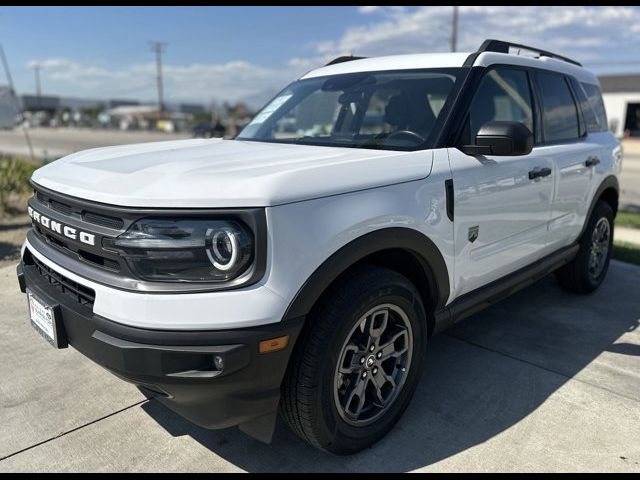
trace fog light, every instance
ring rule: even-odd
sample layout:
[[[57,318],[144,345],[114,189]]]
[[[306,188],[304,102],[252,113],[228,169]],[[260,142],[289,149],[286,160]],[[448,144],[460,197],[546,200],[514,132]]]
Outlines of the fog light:
[[[218,355],[214,356],[214,364],[216,369],[220,371],[222,371],[224,367],[224,360],[222,356]]]

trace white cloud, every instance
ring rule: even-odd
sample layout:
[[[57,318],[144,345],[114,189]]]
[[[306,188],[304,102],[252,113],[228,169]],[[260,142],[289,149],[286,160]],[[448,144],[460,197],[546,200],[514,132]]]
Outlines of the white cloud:
[[[211,100],[224,101],[235,101],[245,99],[253,99],[254,103],[261,103],[291,80],[300,68],[293,65],[284,69],[268,68],[242,61],[231,61],[226,63],[216,64],[195,63],[188,65],[165,64],[162,70],[167,101],[192,101],[207,102]],[[40,65],[50,91],[66,91],[68,95],[97,98],[139,98],[145,100],[155,100],[156,90],[156,63],[135,64],[118,69],[109,69],[64,58],[50,58],[40,61],[31,61],[28,66]]]
[[[584,61],[609,59],[612,53],[629,54],[628,46],[638,44],[637,34],[640,30],[640,9],[631,7],[551,6],[460,6],[458,46],[460,51],[473,51],[487,38],[496,38],[522,43],[572,56]],[[405,7],[361,7],[360,12],[370,15],[375,13],[375,20],[365,25],[348,29],[341,38],[316,45],[317,52],[325,57],[351,53],[358,55],[379,55],[439,51],[447,51],[450,46],[451,23],[454,10],[449,6],[425,6],[413,8]]]
[[[379,6],[360,6],[358,9],[360,13],[368,14],[369,13],[374,13],[380,11],[380,10],[385,7]]]
[[[410,7],[389,7],[369,6],[358,8],[365,24],[348,28],[340,38],[327,40],[314,44],[310,56],[286,59],[280,65],[262,66],[238,60],[215,64],[197,63],[186,65],[168,64],[164,66],[165,89],[167,100],[195,100],[206,103],[211,99],[232,101],[250,98],[254,104],[260,103],[298,75],[324,64],[329,59],[346,54],[369,56],[449,50],[452,7],[442,6]],[[640,9],[629,7],[536,7],[532,6],[502,7],[460,6],[458,47],[462,51],[474,51],[485,38],[496,38],[527,44],[573,57],[585,63],[610,60],[617,55],[621,57],[637,56],[638,36],[640,32]],[[134,64],[120,68],[109,68],[95,64],[78,62],[65,58],[50,58],[37,62],[42,66],[49,90],[69,95],[102,98],[125,97],[151,100],[155,98],[155,63]]]

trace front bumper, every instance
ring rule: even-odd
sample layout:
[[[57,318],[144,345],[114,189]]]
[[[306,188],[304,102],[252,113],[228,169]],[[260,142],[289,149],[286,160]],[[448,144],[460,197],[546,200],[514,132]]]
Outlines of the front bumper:
[[[89,358],[121,378],[138,386],[146,395],[155,397],[171,409],[199,426],[216,429],[237,425],[249,433],[263,440],[268,440],[273,426],[267,419],[275,420],[280,394],[280,387],[292,349],[302,325],[302,319],[290,320],[283,323],[234,330],[198,331],[152,330],[126,326],[95,315],[89,306],[76,302],[72,296],[64,294],[46,277],[42,275],[27,250],[17,272],[22,292],[28,289],[50,305],[58,307],[68,343]],[[259,342],[289,334],[288,347],[271,353],[259,354]],[[223,358],[224,366],[221,370],[216,367],[214,359],[217,355]],[[215,304],[210,311],[215,312]]]

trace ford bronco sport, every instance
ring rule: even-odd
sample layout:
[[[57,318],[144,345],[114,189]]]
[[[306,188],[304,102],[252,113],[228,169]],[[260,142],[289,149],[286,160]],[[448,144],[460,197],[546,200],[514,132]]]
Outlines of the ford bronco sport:
[[[584,295],[598,288],[607,273],[617,206],[621,150],[607,124],[597,78],[572,59],[529,47],[489,39],[474,53],[421,54],[370,58],[342,57],[304,75],[271,100],[234,140],[200,139],[100,148],[73,154],[38,169],[31,178],[35,193],[27,205],[33,224],[24,244],[18,274],[22,291],[28,295],[31,323],[54,347],[70,346],[198,425],[218,429],[236,425],[258,439],[269,442],[278,413],[304,441],[338,455],[359,451],[384,436],[401,416],[416,389],[428,340],[433,334],[554,271],[562,288]]]

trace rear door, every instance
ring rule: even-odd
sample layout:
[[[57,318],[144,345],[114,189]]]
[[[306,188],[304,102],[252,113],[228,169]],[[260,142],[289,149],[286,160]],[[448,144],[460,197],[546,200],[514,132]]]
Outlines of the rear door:
[[[536,148],[527,156],[470,156],[455,148],[449,148],[450,165],[452,170],[454,197],[454,232],[455,252],[454,295],[461,295],[500,278],[541,258],[547,250],[547,227],[550,216],[553,181],[553,163],[550,156]],[[462,135],[457,144],[473,144],[478,130],[486,122],[497,120],[522,122],[539,138],[535,103],[530,74],[526,69],[507,66],[490,68],[483,75],[469,108]],[[530,172],[546,169],[546,175],[530,179]]]
[[[544,71],[535,71],[535,79],[541,106],[543,144],[538,149],[540,153],[547,156],[553,162],[555,174],[553,178],[554,193],[549,226],[549,246],[556,249],[573,242],[581,230],[589,207],[588,203],[594,168],[600,160],[601,152],[600,147],[588,133],[583,115],[578,105],[578,95],[585,93],[574,90],[578,83],[559,73]]]

